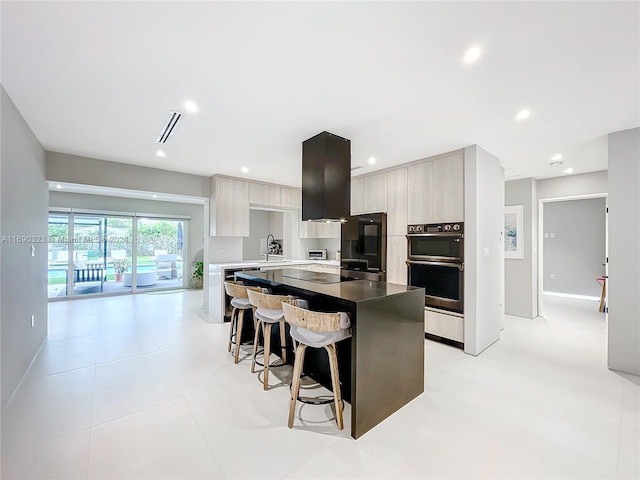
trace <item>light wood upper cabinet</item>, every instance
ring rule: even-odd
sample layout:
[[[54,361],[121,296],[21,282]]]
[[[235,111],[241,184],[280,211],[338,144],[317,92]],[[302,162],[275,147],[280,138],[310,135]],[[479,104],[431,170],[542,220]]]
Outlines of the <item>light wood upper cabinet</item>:
[[[433,161],[433,178],[434,182],[433,199],[433,223],[448,222],[460,222],[464,221],[464,175],[463,154],[461,153],[451,157],[442,158]]]
[[[341,234],[341,224],[338,222],[332,222],[328,223],[322,222],[318,222],[300,221],[299,234],[299,238],[340,238]]]
[[[407,224],[435,223],[464,221],[464,183],[463,152],[455,155],[437,159],[414,165],[409,166],[407,170],[408,201]]]
[[[434,185],[433,166],[431,161],[418,164],[412,165],[407,168],[407,187],[408,199],[407,224],[432,223],[433,217],[433,191]]]
[[[364,177],[358,177],[356,178],[352,178],[351,183],[351,215],[357,215],[364,212]]]
[[[249,185],[249,202],[254,205],[280,207],[281,205],[281,187],[262,183],[250,182]]]
[[[405,235],[408,223],[407,218],[408,199],[407,192],[407,168],[392,170],[388,172],[387,181],[387,236],[398,235]]]
[[[249,236],[250,223],[249,200],[249,182],[214,176],[211,180],[210,223],[210,234],[213,236]]]
[[[302,199],[301,190],[299,189],[285,187],[281,187],[281,195],[280,199],[281,203],[281,207],[291,209],[298,209],[302,207]]]
[[[386,172],[364,176],[363,212],[364,213],[372,213],[387,212],[387,172]]]
[[[378,174],[374,174],[353,178],[351,182],[351,215],[356,215],[370,213],[387,212],[387,172]]]

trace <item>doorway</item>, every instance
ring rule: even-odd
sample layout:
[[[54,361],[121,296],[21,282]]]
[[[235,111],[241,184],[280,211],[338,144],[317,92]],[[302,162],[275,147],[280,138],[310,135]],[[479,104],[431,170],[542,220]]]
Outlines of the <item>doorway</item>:
[[[607,202],[606,195],[540,200],[539,241],[539,287],[538,304],[540,315],[545,314],[544,299],[554,297],[567,298],[593,303],[587,308],[594,308],[598,312],[603,287],[607,274]]]

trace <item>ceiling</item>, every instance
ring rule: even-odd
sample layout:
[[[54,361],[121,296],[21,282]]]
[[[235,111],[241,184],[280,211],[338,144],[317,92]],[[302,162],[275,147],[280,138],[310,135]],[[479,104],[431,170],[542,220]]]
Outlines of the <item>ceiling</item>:
[[[352,166],[364,166],[353,174],[365,173],[476,144],[500,158],[508,178],[559,176],[569,166],[577,173],[607,169],[607,133],[640,126],[640,2],[28,2],[1,1],[2,84],[46,150],[209,176],[218,173],[297,186],[301,184],[301,142],[324,130],[351,139]],[[154,142],[171,109],[186,113],[165,146]],[[466,50],[476,44],[484,52],[477,62],[468,66],[461,61]],[[563,154],[563,167],[548,166],[556,152]],[[530,118],[520,121],[514,118],[521,109],[530,109]],[[187,99],[198,105],[196,114],[184,110]],[[166,152],[164,159],[155,155],[158,148]],[[372,166],[366,160],[373,155],[377,161]]]

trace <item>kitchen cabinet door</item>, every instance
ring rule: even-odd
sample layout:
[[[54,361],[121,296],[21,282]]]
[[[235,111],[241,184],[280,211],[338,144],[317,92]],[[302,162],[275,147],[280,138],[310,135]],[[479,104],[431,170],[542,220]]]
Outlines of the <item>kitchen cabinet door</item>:
[[[285,187],[281,187],[281,198],[280,196],[281,207],[289,209],[300,209],[302,206],[302,201],[301,190],[292,188]]]
[[[254,182],[249,182],[249,200],[251,204],[264,206],[281,207],[281,187],[272,185]]]
[[[425,162],[409,166],[407,170],[408,201],[407,224],[416,224],[433,223],[434,215],[433,195],[434,181],[433,167],[432,162]]]
[[[407,256],[407,240],[405,235],[394,235],[392,236],[387,236],[387,272],[386,281],[390,283],[395,283],[405,285],[407,284],[407,268],[406,264]]]
[[[351,215],[356,215],[360,214],[364,212],[364,178],[362,177],[352,178],[351,185]]]
[[[433,181],[434,185],[433,194],[433,223],[450,222],[460,222],[464,221],[464,187],[463,154],[460,153],[454,156],[438,159],[433,161]]]
[[[212,180],[212,194],[210,212],[210,234],[213,236],[249,236],[250,221],[249,202],[249,186],[248,182],[235,180],[222,177],[214,177]]]
[[[387,172],[368,175],[364,177],[363,191],[363,213],[372,213],[387,212]]]
[[[395,170],[389,171],[387,179],[387,235],[405,235],[407,232],[407,227],[408,223],[407,218],[408,199],[407,192],[407,167]]]

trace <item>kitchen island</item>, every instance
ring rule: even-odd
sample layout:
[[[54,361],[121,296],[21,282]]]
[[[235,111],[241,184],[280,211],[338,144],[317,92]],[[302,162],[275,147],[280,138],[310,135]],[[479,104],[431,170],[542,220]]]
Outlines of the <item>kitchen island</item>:
[[[308,300],[310,310],[329,312],[344,311],[349,313],[352,325],[352,337],[337,344],[340,376],[343,398],[351,404],[351,436],[356,439],[419,395],[424,391],[424,289],[395,284],[365,280],[350,279],[339,275],[311,272],[284,268],[264,272],[252,271],[236,273],[237,277],[247,284],[267,287],[275,294],[290,294]],[[328,378],[328,363],[322,349],[306,354],[304,372],[326,385]]]

